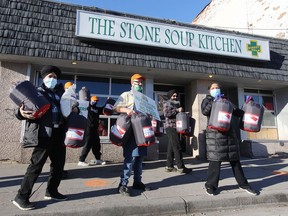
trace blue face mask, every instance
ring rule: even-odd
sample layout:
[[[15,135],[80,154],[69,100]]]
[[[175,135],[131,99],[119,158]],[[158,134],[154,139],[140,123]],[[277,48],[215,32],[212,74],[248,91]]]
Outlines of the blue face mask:
[[[210,90],[210,95],[215,98],[216,97],[221,94],[221,90],[219,89],[214,89]]]
[[[43,80],[44,83],[46,87],[50,89],[54,89],[54,87],[55,87],[57,83],[57,79],[53,78],[47,78]]]

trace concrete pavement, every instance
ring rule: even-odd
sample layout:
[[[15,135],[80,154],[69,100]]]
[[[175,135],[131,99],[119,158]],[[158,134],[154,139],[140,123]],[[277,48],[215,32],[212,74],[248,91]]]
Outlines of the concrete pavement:
[[[128,198],[117,193],[117,188],[119,180],[122,164],[109,163],[106,165],[99,165],[87,167],[78,167],[76,163],[69,163],[64,166],[69,175],[61,183],[59,191],[68,196],[68,201],[52,201],[43,199],[45,192],[47,176],[48,176],[49,164],[46,164],[43,171],[33,189],[36,190],[30,200],[36,205],[36,210],[23,211],[14,206],[11,201],[15,196],[27,167],[27,164],[20,164],[13,162],[0,162],[0,203],[1,215],[86,215],[114,216],[121,215],[196,215],[211,210],[226,208],[231,208],[249,205],[271,204],[288,203],[288,159],[287,155],[282,155],[268,158],[256,159],[242,159],[242,164],[247,178],[253,188],[260,190],[261,194],[258,196],[253,196],[238,188],[229,163],[223,163],[222,166],[219,187],[219,194],[213,197],[209,196],[205,193],[204,187],[207,171],[208,162],[186,157],[185,162],[186,166],[193,169],[191,174],[168,173],[164,171],[165,161],[161,160],[157,161],[146,161],[143,168],[143,182],[151,187],[152,191],[142,192],[132,189],[133,177],[132,175],[128,186],[131,190],[132,196]]]

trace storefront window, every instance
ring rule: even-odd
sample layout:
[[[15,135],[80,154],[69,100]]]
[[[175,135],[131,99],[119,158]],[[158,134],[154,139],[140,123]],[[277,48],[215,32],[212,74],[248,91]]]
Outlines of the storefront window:
[[[77,92],[84,86],[89,89],[91,95],[100,95],[104,94],[105,95],[109,95],[109,78],[90,77],[78,76],[77,75],[76,84],[76,90]]]
[[[119,95],[126,91],[129,91],[131,88],[130,80],[116,79],[112,79],[111,88],[111,95]]]
[[[252,96],[253,100],[258,103],[264,106],[264,113],[262,123],[262,127],[271,128],[275,128],[276,126],[276,118],[274,110],[274,105],[273,92],[269,90],[262,90],[250,89],[246,89],[244,90],[245,94],[245,99],[247,95]]]

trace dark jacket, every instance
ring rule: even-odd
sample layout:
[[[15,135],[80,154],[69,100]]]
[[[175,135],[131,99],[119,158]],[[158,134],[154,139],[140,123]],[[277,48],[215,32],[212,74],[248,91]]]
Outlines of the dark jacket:
[[[176,128],[176,116],[179,112],[178,113],[178,109],[180,106],[180,102],[178,101],[168,100],[164,102],[163,107],[163,112],[165,119],[165,128]]]
[[[98,107],[94,109],[89,105],[88,110],[88,116],[87,127],[85,135],[85,141],[88,142],[92,143],[95,142],[99,142],[100,140],[98,132],[99,122],[99,116],[102,112],[103,114],[103,107]]]
[[[61,135],[58,140],[64,144],[65,132],[64,123],[64,119],[61,113],[60,106],[60,98],[64,92],[63,85],[57,85],[54,92],[48,89],[43,85],[37,89],[50,103],[58,107],[58,111],[59,127],[58,129],[53,128],[52,106],[50,106],[49,110],[40,118],[34,120],[30,120],[23,117],[20,112],[18,107],[14,115],[20,120],[26,120],[25,129],[22,143],[24,148],[31,147],[36,147],[36,146],[45,148],[51,145],[52,140],[53,130],[57,130]]]
[[[237,138],[235,130],[232,123],[231,123],[229,131],[223,132],[213,129],[206,128],[206,143],[207,159],[211,161],[234,161],[239,160],[239,142]],[[210,95],[207,95],[203,100],[201,106],[201,110],[203,115],[207,116],[207,126],[209,121],[212,106],[214,98]],[[233,113],[231,113],[235,116],[240,117],[243,115],[243,111],[234,106]]]

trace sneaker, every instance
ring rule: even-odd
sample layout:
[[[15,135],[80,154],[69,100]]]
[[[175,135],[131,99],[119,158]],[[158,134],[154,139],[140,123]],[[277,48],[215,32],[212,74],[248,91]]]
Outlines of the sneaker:
[[[177,168],[177,171],[182,174],[187,174],[191,173],[192,169],[184,167],[185,168]]]
[[[138,190],[146,191],[150,191],[151,189],[151,188],[146,186],[144,183],[140,182],[141,183],[133,183],[133,184],[132,188]]]
[[[210,196],[215,196],[215,189],[211,188],[206,188],[206,194],[208,194]]]
[[[46,193],[45,197],[43,198],[47,200],[53,200],[51,199],[56,200],[62,201],[67,200],[67,196],[64,195],[58,192],[54,194],[52,194]]]
[[[241,189],[252,195],[256,196],[259,195],[260,192],[251,188],[251,187],[244,188],[240,187],[240,189]]]
[[[97,160],[92,160],[90,161],[90,165],[105,165],[106,163],[106,162],[100,159],[99,160],[95,159]]]
[[[31,203],[30,202],[28,199],[20,199],[16,196],[14,200],[11,202],[21,210],[30,210],[35,209],[35,206]]]
[[[177,169],[174,167],[165,167],[165,171],[168,172],[177,172]]]
[[[84,162],[79,161],[78,164],[78,166],[84,166],[82,167],[89,166],[89,164],[84,161]]]
[[[118,192],[122,195],[126,196],[130,196],[130,192],[127,186],[123,185],[122,185],[118,187]]]

